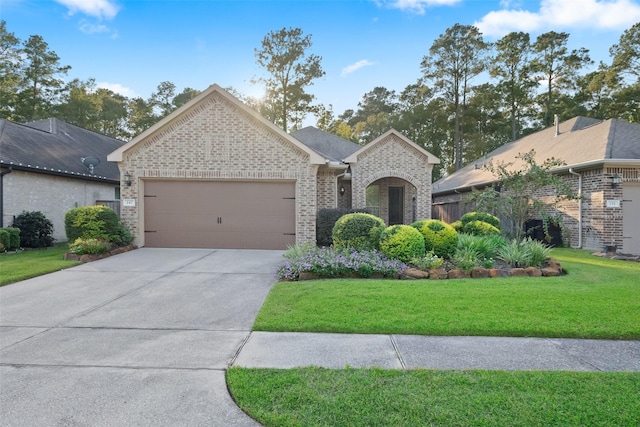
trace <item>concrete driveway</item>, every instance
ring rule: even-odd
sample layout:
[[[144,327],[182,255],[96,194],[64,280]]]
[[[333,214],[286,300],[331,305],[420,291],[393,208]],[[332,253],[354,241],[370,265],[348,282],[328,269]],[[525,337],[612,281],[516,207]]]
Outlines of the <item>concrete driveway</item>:
[[[274,268],[282,258],[282,251],[182,249],[142,249],[134,251],[0,288],[0,407],[3,426],[96,426],[100,425],[119,426],[169,425],[252,426],[258,425],[236,407],[226,389],[224,371],[247,339],[254,319],[274,281]]]

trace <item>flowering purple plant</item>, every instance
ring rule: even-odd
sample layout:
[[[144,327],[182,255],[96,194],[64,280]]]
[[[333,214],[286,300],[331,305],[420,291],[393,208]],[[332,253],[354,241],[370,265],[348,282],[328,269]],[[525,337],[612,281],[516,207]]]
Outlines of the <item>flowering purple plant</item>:
[[[312,247],[295,256],[291,257],[279,265],[276,271],[277,278],[281,280],[297,280],[301,272],[310,272],[321,276],[334,277],[350,274],[357,274],[363,277],[368,277],[374,274],[381,274],[387,276],[396,276],[409,267],[399,260],[389,259],[380,252],[375,250],[368,250],[358,251],[351,249],[336,250],[332,248],[322,248]]]

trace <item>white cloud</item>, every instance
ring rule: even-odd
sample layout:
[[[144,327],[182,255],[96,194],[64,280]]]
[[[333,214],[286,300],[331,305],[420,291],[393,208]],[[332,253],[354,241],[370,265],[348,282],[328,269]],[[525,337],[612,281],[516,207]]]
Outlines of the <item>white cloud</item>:
[[[375,63],[368,60],[364,59],[350,65],[342,69],[341,76],[345,76],[354,72],[359,69],[364,67],[369,66],[375,65]]]
[[[119,11],[119,6],[115,4],[112,0],[54,0],[57,2],[65,6],[69,9],[69,14],[72,15],[78,12],[99,18],[113,19]]]
[[[132,89],[124,86],[118,83],[101,82],[97,83],[97,87],[107,89],[124,96],[128,98],[134,98],[140,96]]]
[[[407,11],[422,15],[425,11],[426,8],[434,6],[450,6],[461,2],[463,0],[373,0],[381,7],[385,7]]]
[[[490,12],[474,24],[484,35],[500,37],[512,31],[523,31],[528,32],[539,30],[574,28],[618,29],[628,27],[640,21],[640,4],[635,0],[542,0],[538,11],[510,8],[511,3],[507,1],[503,2],[505,9]]]

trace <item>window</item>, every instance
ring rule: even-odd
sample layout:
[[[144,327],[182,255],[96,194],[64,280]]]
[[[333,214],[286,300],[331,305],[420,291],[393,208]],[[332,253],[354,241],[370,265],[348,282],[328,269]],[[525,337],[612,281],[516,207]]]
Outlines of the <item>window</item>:
[[[376,216],[380,216],[380,185],[370,185],[366,190],[366,206],[370,213]]]

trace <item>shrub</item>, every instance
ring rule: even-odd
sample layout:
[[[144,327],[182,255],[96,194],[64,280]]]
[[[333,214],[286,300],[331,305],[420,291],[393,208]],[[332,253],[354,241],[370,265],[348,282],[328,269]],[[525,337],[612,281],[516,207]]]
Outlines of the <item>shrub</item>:
[[[386,227],[383,220],[373,215],[365,213],[351,213],[340,217],[336,222],[332,232],[333,244],[336,249],[352,248],[358,250],[364,250],[379,249],[379,244],[380,235]]]
[[[462,230],[463,225],[461,221],[459,220],[450,224],[452,228],[458,232],[461,232]]]
[[[481,212],[469,212],[461,217],[460,221],[462,222],[463,226],[473,221],[481,221],[492,225],[499,230],[501,226],[499,218],[490,214]]]
[[[499,249],[507,243],[501,235],[476,235],[461,233],[458,237],[458,243],[457,248],[460,249],[468,248],[477,251],[479,262],[484,268],[490,268],[494,265],[494,260],[497,256]]]
[[[529,264],[529,255],[525,249],[524,245],[520,244],[516,239],[513,239],[500,248],[498,252],[498,257],[508,264],[513,267],[527,267]]]
[[[108,252],[110,249],[110,245],[102,239],[83,239],[79,238],[73,243],[69,245],[69,251],[74,254],[78,255],[89,254],[99,254]]]
[[[52,236],[53,232],[53,224],[42,212],[36,211],[28,212],[24,211],[14,219],[13,227],[20,229],[20,238],[22,247],[37,248],[52,246],[54,240]]]
[[[297,280],[301,272],[309,272],[328,277],[336,277],[356,273],[363,277],[367,277],[373,274],[381,274],[387,276],[397,276],[406,269],[407,265],[398,260],[390,260],[380,252],[374,250],[370,251],[354,251],[350,249],[338,250],[334,248],[320,248],[314,247],[296,259],[289,259],[280,264],[277,268],[276,273],[277,278],[281,280]]]
[[[425,249],[428,251],[432,251],[438,256],[442,258],[450,258],[455,251],[458,237],[457,232],[449,225],[440,220],[421,220],[413,223],[410,225],[420,231],[424,238],[425,242]]]
[[[296,244],[292,246],[290,245],[287,246],[287,249],[283,255],[286,259],[297,259],[299,258],[316,247],[313,243],[309,242],[306,243]]]
[[[0,243],[2,246],[2,251],[9,250],[10,242],[10,237],[9,232],[5,229],[0,229]]]
[[[417,257],[410,260],[410,263],[419,269],[425,271],[433,269],[437,269],[441,267],[444,263],[444,259],[440,258],[431,251],[421,257]]]
[[[413,258],[421,256],[425,253],[425,246],[424,239],[421,233],[416,229],[407,225],[394,225],[386,228],[381,234],[380,239],[380,249],[387,257],[400,260],[404,262],[408,262]]]
[[[20,229],[18,228],[5,228],[9,235],[9,245],[7,249],[8,250],[15,250],[20,248],[21,244],[20,233]]]
[[[490,223],[478,220],[473,220],[463,225],[462,230],[465,233],[482,236],[483,235],[499,235],[501,231]]]
[[[551,251],[551,247],[539,241],[529,238],[527,238],[522,241],[522,245],[525,247],[525,251],[528,253],[528,257],[529,265],[535,267],[540,267],[550,256]]]
[[[316,225],[316,241],[318,246],[330,246],[333,244],[332,233],[333,228],[337,220],[344,215],[357,212],[366,213],[366,210],[360,209],[350,209],[340,208],[330,209],[322,209],[318,211]]]
[[[118,218],[114,210],[105,206],[85,206],[72,209],[65,214],[65,230],[68,240],[75,242],[78,238],[85,239],[100,239],[118,246],[130,244],[133,239],[129,231]]]
[[[471,248],[465,247],[467,248],[457,248],[452,259],[454,266],[459,269],[463,271],[467,274],[475,267],[480,264],[479,256],[477,251]]]

